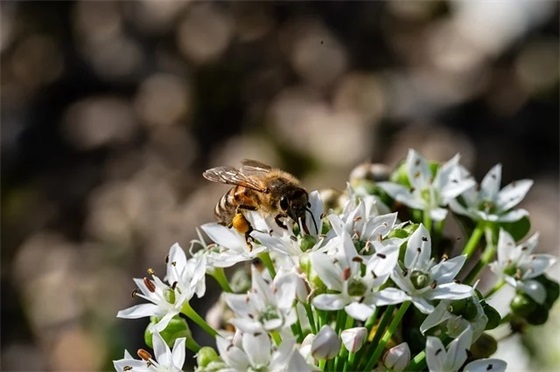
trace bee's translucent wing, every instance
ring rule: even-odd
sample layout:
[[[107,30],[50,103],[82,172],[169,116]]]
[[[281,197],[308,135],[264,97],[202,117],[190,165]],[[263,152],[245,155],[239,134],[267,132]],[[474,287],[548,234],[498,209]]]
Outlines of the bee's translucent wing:
[[[242,186],[256,190],[260,192],[263,192],[267,189],[261,185],[258,179],[253,177],[249,174],[244,173],[240,170],[236,169],[232,167],[217,167],[215,168],[209,169],[204,172],[203,175],[209,181],[222,183]]]
[[[256,175],[270,172],[272,169],[272,167],[268,165],[261,162],[254,160],[246,159],[242,161],[242,167],[240,168],[240,172],[246,175]]]

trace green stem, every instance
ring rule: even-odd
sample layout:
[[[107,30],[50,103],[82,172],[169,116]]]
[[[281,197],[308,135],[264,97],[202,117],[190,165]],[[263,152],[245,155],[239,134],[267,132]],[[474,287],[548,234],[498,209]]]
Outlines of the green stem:
[[[271,331],[270,334],[274,342],[277,346],[281,344],[282,340],[282,339],[278,331]]]
[[[414,357],[411,361],[411,362],[407,368],[407,370],[412,371],[418,371],[422,370],[426,367],[426,363],[425,356],[426,358],[425,350],[423,350]]]
[[[351,352],[348,354],[348,358],[346,363],[344,364],[343,368],[343,372],[346,372],[354,365],[355,361],[356,353]]]
[[[224,292],[231,293],[233,292],[229,284],[227,277],[223,268],[219,268],[218,267],[214,268],[213,273],[211,274],[219,284],[223,290]]]
[[[476,226],[471,235],[463,250],[462,255],[467,255],[467,260],[471,258],[475,251],[482,236],[484,232],[485,222],[483,221],[479,221]]]
[[[347,315],[345,310],[343,309],[339,310],[338,310],[336,322],[335,326],[335,330],[338,334],[339,333],[343,330],[347,319]]]
[[[212,328],[198,313],[194,310],[188,302],[186,302],[183,306],[181,310],[181,312],[189,318],[199,326],[205,331],[212,336],[215,337],[218,335],[217,331]]]
[[[487,292],[484,296],[485,299],[489,298],[491,296],[501,289],[505,284],[506,283],[504,279],[500,279],[494,286],[494,287]]]
[[[493,261],[496,253],[496,245],[493,238],[493,229],[487,228],[486,235],[487,245],[484,251],[481,256],[480,260],[472,269],[465,278],[464,282],[467,284],[472,284],[478,277],[481,271],[492,261]]]
[[[317,329],[315,321],[314,314],[309,303],[305,304],[303,304],[305,310],[310,324],[311,330],[313,334],[317,334]]]
[[[432,220],[429,215],[429,213],[426,213],[424,210],[423,215],[423,223],[424,227],[429,231],[431,235],[432,224]]]
[[[272,260],[269,253],[267,252],[263,252],[259,254],[258,255],[259,259],[261,260],[273,279],[276,275],[276,271]]]
[[[199,352],[201,348],[199,344],[191,337],[187,337],[186,340],[186,348],[191,351],[195,353],[197,353]]]
[[[359,359],[359,365],[357,369],[362,370],[366,370],[363,368],[365,364],[369,364],[366,359],[368,355],[371,355],[378,343],[389,322],[392,317],[394,310],[396,306],[393,305],[388,306],[379,323],[375,333],[374,337],[370,343],[364,348],[362,348]]]
[[[378,360],[384,350],[386,345],[390,340],[400,323],[402,319],[409,307],[411,303],[410,301],[405,301],[400,307],[392,321],[388,329],[383,336],[374,353],[368,364],[366,366],[365,370],[367,371],[371,370]]]

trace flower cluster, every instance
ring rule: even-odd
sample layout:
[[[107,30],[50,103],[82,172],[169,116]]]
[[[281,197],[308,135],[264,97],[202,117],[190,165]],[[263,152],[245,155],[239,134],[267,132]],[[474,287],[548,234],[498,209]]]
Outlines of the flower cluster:
[[[558,285],[544,274],[557,260],[552,255],[534,254],[538,235],[518,244],[529,231],[528,212],[515,207],[529,190],[532,181],[517,181],[500,190],[501,167],[493,167],[479,186],[460,163],[459,155],[442,165],[429,162],[411,149],[406,160],[384,182],[375,182],[364,177],[349,184],[341,202],[326,210],[318,192],[310,192],[305,226],[288,219],[280,226],[273,216],[265,216],[256,211],[242,212],[252,228],[249,239],[234,228],[212,223],[201,226],[198,239],[191,243],[189,260],[178,243],[171,247],[163,280],[149,270],[150,277],[134,280],[139,289],[137,296],[150,301],[119,312],[117,316],[123,318],[151,317],[145,340],[154,347],[155,358],[142,348],[137,354],[142,360],[135,360],[126,351],[124,359],[113,362],[118,371],[149,370],[182,370],[186,348],[196,353],[196,371],[295,370],[371,370],[498,371],[507,369],[505,361],[489,358],[496,348],[479,346],[497,343],[486,331],[510,323],[543,324],[558,295]],[[206,275],[214,277],[224,291],[217,304],[219,320],[207,321],[196,313],[189,303],[193,296],[204,297]],[[516,289],[509,314],[502,317],[486,300],[506,284]],[[464,246],[453,247],[444,227],[450,215],[455,216],[469,235]],[[215,339],[216,348],[199,345],[192,337],[184,317],[189,318]],[[496,284],[484,294],[476,288],[480,275],[487,267],[496,275]]]

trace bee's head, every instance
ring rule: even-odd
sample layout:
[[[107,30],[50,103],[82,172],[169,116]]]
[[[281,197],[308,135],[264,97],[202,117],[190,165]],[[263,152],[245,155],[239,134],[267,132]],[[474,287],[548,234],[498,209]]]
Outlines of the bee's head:
[[[282,196],[279,200],[279,209],[284,213],[290,218],[295,221],[299,224],[301,223],[301,228],[306,232],[304,233],[309,234],[309,230],[306,223],[306,217],[305,213],[310,206],[308,199],[308,193],[304,189],[300,188],[295,188],[297,189],[290,190]],[[315,228],[317,223],[314,220]]]

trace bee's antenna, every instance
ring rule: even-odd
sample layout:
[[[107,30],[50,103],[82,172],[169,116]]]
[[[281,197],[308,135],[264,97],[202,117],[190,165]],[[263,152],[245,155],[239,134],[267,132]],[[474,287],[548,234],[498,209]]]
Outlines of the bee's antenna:
[[[306,211],[310,213],[311,217],[312,220],[315,228],[315,230],[317,233],[318,234],[320,233],[318,229],[318,227],[314,217],[313,214],[310,209],[306,208],[305,209]]]

